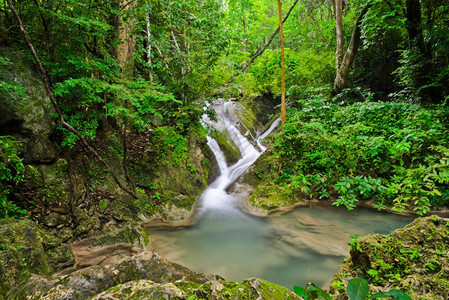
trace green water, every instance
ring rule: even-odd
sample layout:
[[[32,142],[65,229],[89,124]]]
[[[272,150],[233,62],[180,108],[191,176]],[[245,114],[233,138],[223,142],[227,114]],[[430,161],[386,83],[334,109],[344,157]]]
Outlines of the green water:
[[[411,222],[413,218],[383,213],[366,209],[357,209],[350,211],[341,208],[317,206],[309,208],[298,208],[288,213],[271,215],[268,219],[249,216],[236,209],[225,213],[205,212],[193,227],[172,229],[152,228],[148,229],[152,239],[153,249],[168,259],[186,266],[195,271],[218,274],[228,280],[240,281],[250,277],[258,277],[292,289],[294,285],[305,285],[309,274],[312,281],[324,288],[328,288],[330,281],[345,257],[349,256],[347,243],[351,240],[350,234],[388,233]]]

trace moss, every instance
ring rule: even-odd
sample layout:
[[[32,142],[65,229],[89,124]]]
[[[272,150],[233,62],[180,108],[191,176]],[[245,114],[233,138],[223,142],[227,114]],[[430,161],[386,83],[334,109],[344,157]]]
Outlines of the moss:
[[[405,227],[397,230],[389,235],[372,235],[358,239],[358,248],[352,247],[350,252],[351,258],[340,267],[338,274],[334,276],[331,291],[338,296],[346,294],[340,290],[342,281],[345,285],[349,279],[357,276],[365,278],[369,281],[372,292],[384,291],[393,288],[401,289],[414,299],[449,299],[449,247],[447,226],[449,219],[433,216],[424,218],[419,218]]]
[[[290,206],[298,202],[293,196],[289,190],[279,186],[267,185],[261,184],[257,186],[254,192],[250,197],[248,201],[253,207],[268,210],[274,209],[282,207]]]
[[[230,137],[228,132],[226,131],[222,132],[215,130],[211,135],[211,137],[215,139],[217,142],[220,148],[225,156],[227,164],[231,165],[235,163],[241,158],[241,154],[240,151]]]
[[[65,267],[73,265],[75,262],[74,254],[68,246],[61,244],[61,240],[49,233],[43,230],[30,220],[16,220],[0,219],[0,298],[6,294],[12,287],[28,279],[33,273],[36,274],[48,275]]]

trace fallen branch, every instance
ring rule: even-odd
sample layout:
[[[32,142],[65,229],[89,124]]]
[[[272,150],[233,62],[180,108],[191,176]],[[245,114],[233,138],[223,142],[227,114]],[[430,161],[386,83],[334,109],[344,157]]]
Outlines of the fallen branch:
[[[26,43],[31,51],[36,64],[40,72],[44,85],[47,94],[58,116],[60,122],[62,126],[77,136],[85,147],[106,167],[116,183],[122,190],[129,194],[137,200],[137,195],[123,185],[113,170],[109,163],[107,163],[95,149],[87,143],[86,139],[73,127],[68,123],[66,121],[63,116],[59,106],[54,98],[50,88],[46,74],[40,61],[31,43],[28,39],[27,35],[20,17],[11,2],[11,0],[7,0],[7,2],[14,15],[17,20],[24,39]]]

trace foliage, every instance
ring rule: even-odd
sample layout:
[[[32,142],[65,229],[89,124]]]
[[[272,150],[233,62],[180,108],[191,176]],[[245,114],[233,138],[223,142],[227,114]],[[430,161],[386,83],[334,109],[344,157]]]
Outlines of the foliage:
[[[23,86],[16,82],[8,79],[6,78],[3,70],[0,70],[0,96],[7,95],[24,96],[24,90]],[[0,55],[0,65],[3,69],[4,66],[12,65],[11,64],[10,60],[6,57]]]
[[[374,294],[368,297],[369,293],[369,285],[367,280],[359,277],[357,277],[348,281],[347,287],[347,291],[349,299],[350,300],[378,299],[390,297],[394,299],[405,300],[412,300],[409,296],[402,291],[397,289],[392,289],[387,292],[383,292]],[[309,282],[305,288],[297,286],[294,286],[294,292],[305,300],[310,299],[332,299],[332,295],[323,290],[314,284]]]
[[[18,152],[18,148],[21,147],[21,143],[11,136],[0,136],[0,218],[14,218],[26,215],[26,210],[22,209],[14,202],[9,199],[10,191],[11,193],[13,187],[22,181],[24,176],[24,166]]]
[[[290,115],[283,131],[276,138],[274,152],[282,162],[283,168],[274,182],[290,189],[294,193],[309,197],[328,198],[332,196],[336,198],[333,204],[337,206],[343,205],[350,209],[354,208],[357,201],[367,199],[373,199],[380,209],[388,205],[401,212],[407,209],[413,209],[416,214],[425,214],[433,205],[447,205],[449,185],[449,153],[447,126],[447,108],[443,106],[436,106],[432,108],[423,108],[415,104],[400,102],[387,103],[371,101],[357,102],[358,100],[343,95],[338,98],[339,103],[330,102],[319,96],[297,101],[297,107],[290,109]],[[362,93],[362,97],[370,97]]]

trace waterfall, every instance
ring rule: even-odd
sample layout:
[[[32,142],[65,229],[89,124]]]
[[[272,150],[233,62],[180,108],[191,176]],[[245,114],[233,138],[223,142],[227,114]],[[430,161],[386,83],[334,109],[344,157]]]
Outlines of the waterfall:
[[[239,211],[236,207],[236,201],[234,197],[226,192],[226,189],[246,171],[267,148],[259,141],[269,135],[275,128],[279,122],[279,119],[275,120],[268,130],[265,132],[256,140],[259,150],[251,144],[245,136],[241,134],[234,124],[229,119],[227,111],[227,106],[233,103],[227,102],[222,105],[222,121],[232,140],[236,145],[240,151],[242,157],[237,162],[231,166],[227,166],[225,155],[221,150],[216,140],[208,136],[208,144],[212,151],[217,161],[219,167],[220,173],[219,177],[204,191],[200,198],[201,208],[201,213],[207,212],[230,213],[238,213]],[[210,120],[204,119],[209,125],[214,125]]]

